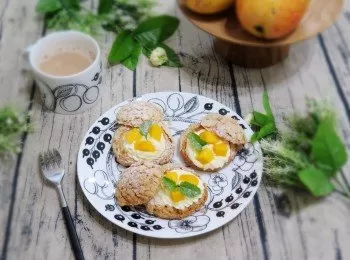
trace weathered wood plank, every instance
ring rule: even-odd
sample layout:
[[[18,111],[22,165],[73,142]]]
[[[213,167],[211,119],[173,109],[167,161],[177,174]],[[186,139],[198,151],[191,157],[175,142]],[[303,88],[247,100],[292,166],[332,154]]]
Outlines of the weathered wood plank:
[[[349,33],[350,23],[350,1],[346,0],[344,6],[343,12],[339,16],[339,18],[335,24],[328,30],[318,37],[322,50],[325,55],[329,71],[332,75],[335,84],[337,89],[337,93],[341,100],[345,109],[348,120],[350,120],[350,47],[349,43],[350,39]]]
[[[43,112],[36,92],[36,101],[33,109],[34,113],[33,117],[39,131],[28,137],[25,147],[23,161],[20,170],[17,193],[18,200],[15,201],[15,211],[13,217],[12,233],[9,244],[8,255],[18,259],[26,257],[30,259],[63,259],[72,258],[72,253],[55,191],[42,183],[39,173],[37,162],[37,153],[56,147],[61,151],[65,168],[67,172],[63,184],[65,195],[72,213],[76,218],[77,233],[81,240],[82,246],[86,259],[112,258],[127,258],[131,255],[132,247],[130,240],[131,234],[114,226],[99,215],[84,197],[78,183],[76,172],[76,158],[80,143],[86,131],[99,115],[113,105],[132,96],[132,74],[119,66],[106,71],[104,78],[104,85],[105,89],[102,93],[103,97],[93,109],[86,113],[72,116],[67,116]],[[110,43],[113,39],[106,34],[105,41]]]
[[[304,111],[304,95],[320,98],[329,97],[339,113],[340,129],[348,145],[350,145],[347,115],[331,74],[321,44],[315,39],[294,47],[288,60],[271,68],[262,70],[249,70],[231,66],[214,52],[212,39],[189,23],[177,9],[176,4],[172,2],[164,2],[158,7],[159,11],[178,15],[181,19],[180,31],[168,43],[176,50],[181,51],[185,67],[180,69],[168,68],[159,69],[150,67],[147,60],[143,58],[135,74],[117,65],[105,72],[103,99],[89,112],[74,116],[64,116],[42,111],[37,91],[33,108],[33,117],[38,131],[28,137],[20,165],[7,253],[8,259],[68,259],[73,257],[55,191],[43,184],[39,174],[36,158],[38,153],[50,148],[60,148],[67,171],[64,181],[64,190],[72,213],[75,217],[77,229],[87,259],[241,259],[349,259],[350,255],[347,243],[350,236],[349,203],[335,194],[321,202],[299,197],[293,193],[282,197],[280,191],[263,184],[253,202],[233,221],[224,227],[202,237],[182,240],[156,240],[134,235],[111,224],[98,214],[84,197],[76,177],[76,157],[82,137],[95,119],[113,105],[134,95],[158,91],[183,91],[201,94],[215,99],[245,115],[253,109],[262,110],[261,95],[265,87],[269,92],[273,109],[280,124],[283,115],[291,111]],[[12,41],[10,34],[14,28],[26,24],[28,30],[26,39],[33,41],[40,33],[40,24],[35,26],[33,4],[10,0],[8,7],[12,10],[22,10],[20,6],[29,6],[26,17],[20,12],[11,23],[17,24],[2,26],[0,41],[0,82],[9,82],[3,77],[17,72],[17,67],[5,65],[3,57],[12,57],[11,65],[18,61],[18,53],[27,43],[18,35],[16,41],[25,45],[19,47],[3,45],[4,33],[7,29],[6,41]],[[336,61],[340,57],[338,52],[328,52],[338,71],[346,71],[345,61]],[[106,54],[113,39],[109,33],[101,37],[101,44]],[[9,76],[12,85],[24,86],[30,78]],[[325,46],[330,50],[335,43],[324,35]],[[16,91],[9,88],[8,95],[0,101],[17,96]],[[347,75],[340,79],[342,89],[349,84]],[[29,100],[28,92],[20,92],[23,97],[18,100]],[[350,33],[350,28],[343,25],[342,34]],[[4,186],[0,186],[2,206],[3,190],[12,191]],[[2,212],[0,221],[8,220]],[[343,172],[350,173],[348,165]],[[4,184],[10,185],[6,176]],[[3,8],[3,2],[0,6],[0,15]],[[7,12],[4,17],[13,15]]]
[[[84,197],[76,176],[76,158],[80,143],[86,131],[99,115],[115,104],[132,96],[133,73],[121,67],[114,67],[105,71],[104,78],[104,88],[101,99],[95,107],[86,113],[73,116],[65,116],[43,111],[38,99],[39,95],[35,92],[35,102],[33,106],[33,119],[36,124],[36,129],[40,130],[29,136],[25,146],[23,160],[21,165],[16,196],[15,207],[7,256],[11,259],[68,259],[73,257],[56,193],[53,189],[43,184],[39,174],[37,159],[38,153],[55,147],[61,151],[67,173],[63,182],[64,192],[71,211],[75,219],[77,232],[81,242],[86,259],[112,259],[116,258],[127,259],[132,257],[132,234],[116,227],[101,217]],[[103,49],[104,62],[111,44],[115,37],[110,34],[105,34],[100,37],[100,44]],[[85,4],[94,9],[94,2]],[[32,3],[30,7],[33,12],[34,3]],[[34,13],[31,18],[35,18]]]
[[[29,74],[23,74],[21,70],[22,64],[21,55],[22,51],[40,35],[42,30],[42,25],[38,23],[34,18],[32,6],[36,1],[12,1],[9,0],[0,2],[0,82],[1,88],[0,103],[0,107],[7,105],[13,105],[17,107],[19,111],[26,111],[28,107],[31,94],[33,87],[32,81]],[[7,224],[12,218],[8,216],[12,211],[11,201],[14,195],[12,192],[16,185],[18,174],[16,166],[20,160],[20,157],[14,156],[2,161],[0,168],[0,204],[1,208],[0,221],[1,230],[0,235],[0,239],[1,253],[8,244],[9,229],[7,229]]]

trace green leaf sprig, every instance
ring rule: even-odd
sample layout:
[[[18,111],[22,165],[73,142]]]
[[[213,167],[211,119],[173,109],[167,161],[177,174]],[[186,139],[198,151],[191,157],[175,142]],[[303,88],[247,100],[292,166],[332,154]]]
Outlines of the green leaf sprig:
[[[201,192],[200,188],[188,182],[182,182],[178,185],[172,180],[170,178],[164,177],[162,179],[163,186],[168,190],[173,192],[174,191],[178,191],[186,197],[189,198],[194,198],[200,195],[202,193]]]
[[[172,36],[179,26],[179,20],[175,17],[164,15],[150,18],[139,24],[135,30],[123,30],[116,38],[109,53],[108,60],[112,65],[121,63],[132,71],[136,68],[141,52],[146,56],[149,57],[154,49],[160,47],[164,49],[169,60],[163,65],[173,67],[181,67],[182,65],[178,56],[170,47],[162,42]]]
[[[255,111],[252,112],[252,117],[249,123],[252,126],[257,130],[252,136],[250,141],[255,142],[269,136],[273,135],[277,133],[277,130],[275,121],[269,101],[268,95],[266,91],[264,91],[263,96],[263,105],[265,110],[265,114]]]
[[[194,150],[198,152],[201,151],[204,146],[207,145],[207,142],[201,139],[200,136],[193,132],[190,132],[187,137],[190,145]]]
[[[148,137],[147,136],[149,132],[149,130],[152,124],[152,121],[147,121],[143,123],[139,128],[139,130],[142,136],[143,135],[144,137]]]
[[[14,154],[20,152],[20,137],[23,133],[31,131],[32,127],[28,122],[28,115],[18,113],[15,108],[9,107],[3,107],[0,111],[0,155],[10,154]]]
[[[344,179],[345,175],[341,180],[339,177],[341,169],[345,164],[348,158],[345,145],[336,131],[335,114],[325,103],[317,102],[313,100],[308,100],[308,111],[306,115],[292,114],[285,119],[287,130],[277,132],[275,138],[268,137],[260,141],[264,156],[264,169],[265,175],[270,182],[288,188],[296,188],[305,190],[317,197],[328,196],[332,191],[337,191],[350,199],[350,187]]]

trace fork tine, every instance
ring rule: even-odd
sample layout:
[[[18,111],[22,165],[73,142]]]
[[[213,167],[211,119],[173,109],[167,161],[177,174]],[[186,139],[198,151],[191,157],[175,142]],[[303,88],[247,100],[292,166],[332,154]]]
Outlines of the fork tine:
[[[50,151],[48,151],[44,153],[45,168],[48,169],[52,168],[51,167],[51,160]]]
[[[44,157],[42,153],[40,153],[39,156],[39,162],[41,170],[43,170],[45,167],[45,162]]]
[[[57,149],[53,149],[53,154],[55,158],[55,161],[59,168],[61,165],[62,159],[60,154]]]

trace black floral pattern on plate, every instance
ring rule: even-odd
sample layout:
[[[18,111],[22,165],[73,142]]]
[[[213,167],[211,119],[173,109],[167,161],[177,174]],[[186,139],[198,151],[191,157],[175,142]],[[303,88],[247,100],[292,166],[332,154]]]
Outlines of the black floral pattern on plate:
[[[198,232],[204,230],[207,226],[210,221],[209,217],[205,215],[202,215],[198,216],[191,216],[181,220],[170,220],[168,223],[169,228],[173,229],[178,233]]]
[[[255,149],[253,144],[249,143],[248,143],[239,151],[238,151],[234,159],[233,166],[233,170],[235,171],[239,169],[239,170],[244,171],[250,171],[254,166],[259,157],[259,152]]]
[[[107,142],[110,144],[112,140],[112,135],[116,128],[116,124],[114,120],[111,124],[109,118],[105,117],[98,121],[98,125],[94,126],[89,133],[90,134],[85,140],[85,148],[83,151],[83,158],[87,157],[86,162],[93,170],[93,166],[98,159],[99,159],[101,155],[105,150]]]
[[[210,183],[208,183],[211,188],[212,192],[217,194],[221,194],[224,189],[228,184],[227,177],[223,174],[212,174],[210,177],[209,182]]]
[[[132,207],[126,206],[120,207],[120,206],[116,204],[116,208],[118,209],[119,213],[114,215],[114,218],[119,221],[123,223],[125,222],[128,226],[136,229],[140,229],[144,231],[158,231],[163,229],[164,227],[158,224],[157,223],[157,219],[153,216],[152,216],[145,212],[144,208],[140,207]]]

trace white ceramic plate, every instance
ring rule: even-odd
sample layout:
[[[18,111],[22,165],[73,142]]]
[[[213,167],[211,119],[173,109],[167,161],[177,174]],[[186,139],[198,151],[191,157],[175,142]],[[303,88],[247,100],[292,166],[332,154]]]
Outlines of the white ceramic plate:
[[[132,99],[117,105],[106,112],[90,127],[80,147],[77,166],[79,181],[85,196],[100,214],[115,224],[132,232],[142,235],[159,238],[181,238],[195,236],[209,232],[224,225],[235,218],[251,201],[259,186],[262,174],[262,157],[260,148],[258,143],[252,144],[248,143],[236,156],[233,162],[217,173],[201,173],[202,180],[208,185],[209,191],[208,199],[205,205],[200,211],[185,219],[179,220],[164,220],[148,214],[141,208],[121,207],[117,204],[114,198],[114,188],[123,167],[116,163],[111,147],[111,142],[114,132],[118,127],[115,123],[116,113],[120,107],[134,100]],[[178,143],[181,132],[187,128],[190,124],[198,121],[205,115],[209,113],[217,113],[230,116],[237,120],[244,130],[247,136],[251,136],[253,132],[246,123],[234,111],[214,100],[195,94],[171,92],[149,93],[136,99],[144,100],[159,105],[166,114],[170,129],[177,144],[177,148],[174,158],[174,162],[182,162],[178,148]]]

